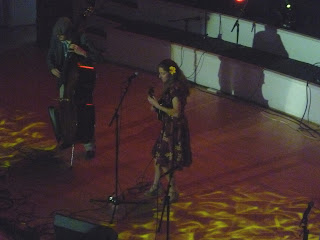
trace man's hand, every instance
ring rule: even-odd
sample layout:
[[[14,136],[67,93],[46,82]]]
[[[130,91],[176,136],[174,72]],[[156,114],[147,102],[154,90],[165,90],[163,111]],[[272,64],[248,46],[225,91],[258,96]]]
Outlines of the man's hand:
[[[82,56],[87,57],[87,54],[85,50],[84,50],[79,46],[75,44],[70,44],[69,49],[69,51],[76,53],[77,55],[81,55]]]
[[[54,68],[50,70],[52,71],[51,72],[55,77],[60,78],[61,77],[61,73],[58,69]]]

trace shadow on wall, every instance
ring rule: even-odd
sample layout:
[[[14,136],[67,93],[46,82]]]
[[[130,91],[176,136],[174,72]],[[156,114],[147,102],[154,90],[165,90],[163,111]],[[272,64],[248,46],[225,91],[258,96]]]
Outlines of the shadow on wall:
[[[259,32],[254,35],[253,44],[252,48],[253,48],[266,52],[287,58],[289,57],[287,52],[283,44],[280,36],[277,32],[277,28],[273,26],[267,25],[265,25],[265,30]]]
[[[218,75],[219,79],[220,88],[222,92],[228,94],[236,96],[246,100],[254,102],[265,107],[268,107],[268,100],[265,99],[262,93],[262,86],[264,83],[264,73],[262,68],[260,67],[241,62],[228,58],[224,57],[220,57],[221,62],[219,71]]]

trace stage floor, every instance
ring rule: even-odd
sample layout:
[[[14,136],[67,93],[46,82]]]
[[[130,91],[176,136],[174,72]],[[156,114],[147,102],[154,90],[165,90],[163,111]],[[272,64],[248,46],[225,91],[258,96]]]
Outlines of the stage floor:
[[[138,77],[132,81],[120,111],[120,137],[118,163],[118,179],[116,179],[115,124],[109,124],[126,86],[128,77],[138,70],[107,63],[96,65],[97,79],[94,95],[94,102],[96,110],[96,135],[97,153],[94,159],[86,161],[83,147],[80,143],[75,146],[73,165],[71,169],[71,148],[60,151],[55,149],[56,143],[48,114],[48,107],[57,105],[57,92],[55,80],[49,75],[45,61],[46,53],[33,44],[26,44],[21,47],[2,52],[0,59],[0,120],[1,144],[0,161],[1,167],[0,218],[3,225],[2,237],[9,239],[13,233],[26,234],[34,231],[43,239],[55,239],[54,218],[60,215],[67,216],[71,222],[75,219],[110,228],[117,232],[120,240],[129,239],[172,239],[176,240],[197,239],[244,239],[248,240],[303,239],[302,230],[309,230],[309,239],[319,239],[320,227],[320,180],[320,152],[319,133],[291,118],[240,100],[222,95],[210,93],[198,86],[193,86],[186,111],[190,125],[193,163],[190,167],[176,173],[180,197],[179,201],[171,205],[169,222],[166,210],[161,220],[163,209],[161,202],[163,196],[154,199],[144,198],[143,193],[153,180],[153,168],[150,152],[161,125],[147,103],[147,94],[149,87],[154,87],[158,93],[162,84],[155,74],[140,71]],[[125,201],[117,205],[107,201],[109,196],[114,196],[117,181],[119,199]],[[313,203],[307,218],[308,222],[302,221],[303,213]],[[161,222],[161,230],[156,231]]]

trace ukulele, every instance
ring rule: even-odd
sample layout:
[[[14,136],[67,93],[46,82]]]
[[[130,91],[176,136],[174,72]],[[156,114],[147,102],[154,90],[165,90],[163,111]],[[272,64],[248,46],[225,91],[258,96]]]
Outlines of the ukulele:
[[[162,121],[164,112],[160,110],[157,108],[153,107],[154,110],[157,114],[157,119]],[[152,87],[150,87],[148,91],[148,95],[153,98],[154,98],[154,88]],[[162,105],[162,101],[161,99],[158,101],[160,105]]]

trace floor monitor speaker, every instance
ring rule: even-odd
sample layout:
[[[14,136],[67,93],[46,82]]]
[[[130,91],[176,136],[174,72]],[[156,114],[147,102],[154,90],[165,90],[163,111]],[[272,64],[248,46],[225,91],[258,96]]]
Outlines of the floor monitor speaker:
[[[58,240],[118,240],[118,234],[111,228],[104,226],[99,225],[85,221],[58,214],[56,214],[54,220],[55,239]]]

